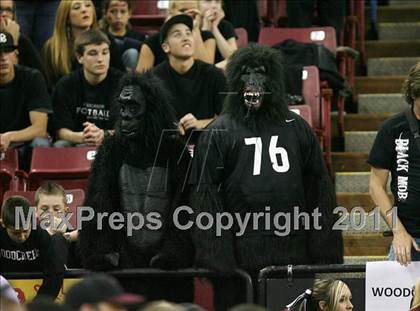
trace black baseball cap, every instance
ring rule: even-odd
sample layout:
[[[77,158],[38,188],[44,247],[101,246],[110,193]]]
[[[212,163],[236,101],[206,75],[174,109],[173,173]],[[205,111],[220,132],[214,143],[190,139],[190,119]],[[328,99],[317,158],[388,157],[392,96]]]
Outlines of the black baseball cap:
[[[180,14],[174,16],[167,20],[161,28],[160,33],[160,43],[162,44],[166,38],[171,27],[176,24],[182,24],[186,25],[191,31],[193,28],[193,19],[188,15],[184,14]]]
[[[13,36],[10,33],[1,31],[3,32],[0,32],[0,50],[3,51],[12,51],[16,49],[17,49],[17,47],[14,42]]]
[[[89,276],[84,279],[70,288],[65,297],[65,304],[77,310],[82,304],[96,304],[102,302],[109,303],[120,306],[134,306],[142,304],[146,299],[142,296],[133,294],[125,293],[118,281],[114,277],[104,274],[94,274],[96,275]]]

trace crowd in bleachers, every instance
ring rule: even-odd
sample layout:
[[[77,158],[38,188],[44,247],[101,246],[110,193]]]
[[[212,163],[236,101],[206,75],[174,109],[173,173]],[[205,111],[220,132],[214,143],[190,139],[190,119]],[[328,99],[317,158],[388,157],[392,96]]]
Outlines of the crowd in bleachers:
[[[289,81],[291,110],[301,115],[311,125],[319,139],[327,165],[331,166],[331,106],[338,111],[338,127],[343,131],[344,102],[354,78],[354,50],[336,48],[347,43],[343,38],[352,36],[345,32],[345,1],[321,1],[324,6],[318,6],[317,20],[312,20],[313,11],[301,1],[289,1],[285,15],[293,16],[288,27],[319,27],[294,32],[289,29],[261,28],[259,12],[270,10],[271,1],[169,0],[159,17],[164,24],[154,28],[137,27],[139,16],[148,15],[138,10],[140,0],[106,0],[24,1],[0,0],[0,200],[1,204],[0,253],[1,272],[43,272],[43,283],[34,302],[22,306],[7,281],[1,276],[1,307],[5,310],[100,310],[132,310],[163,311],[204,310],[196,304],[179,304],[163,301],[152,302],[141,296],[126,293],[113,277],[101,275],[87,277],[67,292],[64,305],[57,305],[52,301],[59,293],[66,269],[82,268],[77,230],[71,230],[61,223],[59,215],[74,211],[83,204],[85,189],[90,166],[97,148],[109,137],[115,135],[120,111],[116,98],[121,79],[126,73],[151,71],[165,86],[178,121],[176,125],[180,136],[190,138],[192,131],[204,129],[222,113],[227,84],[224,71],[231,55],[250,41],[272,45],[290,39],[316,44],[311,53],[322,43],[333,60],[332,66],[315,63],[288,64],[295,77]],[[330,311],[353,310],[351,289],[342,280],[317,280],[309,291],[302,294],[285,309]],[[25,218],[31,214],[30,206],[36,206],[36,221],[46,223],[47,229],[16,229],[15,207],[22,207]],[[252,305],[237,305],[231,311],[265,311],[263,307]],[[325,72],[338,76],[342,87],[334,88]],[[412,311],[420,310],[418,283],[417,292],[412,304]],[[270,11],[264,18],[272,18]],[[147,1],[156,6],[158,1]],[[197,142],[194,136],[189,144]]]

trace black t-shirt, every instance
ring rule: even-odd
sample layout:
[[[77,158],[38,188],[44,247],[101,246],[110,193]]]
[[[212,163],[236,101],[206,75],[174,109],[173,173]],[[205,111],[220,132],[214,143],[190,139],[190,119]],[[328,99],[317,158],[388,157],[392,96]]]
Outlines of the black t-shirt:
[[[129,29],[126,33],[124,37],[127,37],[141,42],[145,41],[146,37],[146,35],[137,31],[136,31],[133,29]]]
[[[66,128],[76,132],[84,130],[83,123],[87,121],[93,123],[98,127],[102,129],[113,129],[117,116],[117,110],[115,107],[114,97],[118,83],[122,73],[110,67],[107,77],[100,83],[94,86],[90,85],[86,80],[83,73],[83,69],[80,69],[62,78],[57,85],[53,96],[54,120],[55,130]]]
[[[29,115],[29,112],[34,111],[49,113],[52,112],[51,105],[51,100],[47,90],[45,79],[39,71],[35,69],[23,66],[15,66],[15,79],[6,85],[0,85],[0,133],[21,130],[31,126]]]
[[[300,212],[307,208],[305,198],[305,187],[304,183],[306,175],[321,175],[324,169],[322,153],[316,137],[312,130],[305,120],[292,112],[289,112],[287,123],[273,122],[257,133],[236,122],[228,114],[223,114],[208,126],[208,130],[202,133],[198,144],[195,148],[192,171],[189,182],[194,185],[203,184],[211,184],[220,187],[223,194],[224,210],[231,213],[264,212],[266,207],[270,207],[272,213],[283,212],[292,214],[295,206],[299,207]],[[301,228],[291,228],[296,231]]]
[[[162,63],[153,69],[153,73],[161,79],[170,93],[172,98],[171,102],[176,112],[178,120],[187,114],[192,113],[198,119],[204,119],[213,118],[215,114],[220,114],[227,87],[225,77],[222,71],[212,65],[203,62],[195,59],[193,66],[184,74],[180,74],[171,67],[168,61]]]
[[[151,49],[155,58],[154,62],[154,66],[156,66],[168,59],[167,55],[166,54],[163,50],[160,43],[160,33],[156,33],[148,37],[144,43],[145,44]],[[204,42],[210,39],[213,39],[214,37],[212,33],[208,31],[201,31],[202,38],[203,42]]]
[[[218,26],[220,32],[225,39],[228,40],[232,38],[236,38],[236,35],[235,30],[232,24],[228,21],[224,19],[222,20],[221,20]],[[224,60],[224,59],[220,52],[218,48],[216,48],[215,63],[215,64]]]
[[[47,295],[53,297],[57,296],[62,284],[62,280],[64,272],[64,264],[57,254],[57,241],[55,237],[51,237],[48,232],[40,228],[32,229],[28,239],[22,243],[17,243],[10,239],[5,228],[0,226],[0,266],[2,272],[44,272],[44,281],[37,295]]]
[[[391,171],[391,190],[395,199],[395,204],[398,208],[398,216],[408,232],[414,237],[420,238],[420,151],[417,146],[404,113],[400,113],[385,121],[378,133],[368,159],[368,163],[374,167],[385,169]]]
[[[46,68],[41,57],[41,56],[36,48],[29,38],[20,33],[18,41],[18,48],[19,56],[18,54],[19,65],[30,67],[39,70],[43,75],[45,79],[47,79]]]

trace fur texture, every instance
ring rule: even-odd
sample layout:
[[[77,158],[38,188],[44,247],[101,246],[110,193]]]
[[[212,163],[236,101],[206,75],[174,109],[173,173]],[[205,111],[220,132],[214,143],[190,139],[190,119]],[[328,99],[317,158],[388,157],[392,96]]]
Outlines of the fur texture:
[[[172,218],[172,213],[175,208],[187,203],[188,196],[185,185],[190,157],[182,142],[177,137],[174,124],[175,119],[172,108],[169,104],[160,80],[148,73],[140,76],[132,74],[126,75],[122,80],[120,91],[124,85],[139,85],[146,100],[146,112],[141,121],[141,134],[134,140],[126,138],[120,131],[120,120],[117,124],[115,135],[106,139],[100,147],[93,164],[86,195],[85,206],[92,207],[95,211],[95,219],[83,224],[80,239],[81,250],[84,267],[93,270],[105,270],[119,268],[128,268],[153,266],[168,269],[191,266],[192,257],[192,245],[188,232],[181,232],[171,225],[166,230],[161,248],[146,254],[135,254],[139,261],[128,263],[123,259],[129,255],[123,248],[126,232],[124,227],[121,231],[111,230],[105,221],[102,230],[98,230],[96,213],[104,213],[121,212],[121,203],[119,179],[120,168],[125,163],[142,168],[146,168],[155,165],[169,165],[169,175],[172,190],[171,197],[171,211],[167,214]]]

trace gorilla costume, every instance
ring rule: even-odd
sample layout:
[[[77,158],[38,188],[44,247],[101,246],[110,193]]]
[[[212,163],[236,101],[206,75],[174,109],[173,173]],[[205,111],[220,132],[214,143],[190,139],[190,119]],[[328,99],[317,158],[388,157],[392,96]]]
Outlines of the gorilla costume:
[[[106,138],[100,147],[93,164],[86,195],[85,206],[92,207],[95,212],[94,218],[82,226],[80,241],[82,260],[85,268],[93,270],[105,270],[129,268],[145,268],[149,267],[168,269],[186,268],[192,265],[193,252],[189,232],[177,230],[172,221],[172,214],[176,207],[187,204],[188,194],[184,187],[190,159],[189,153],[177,136],[174,113],[167,100],[166,93],[160,81],[149,73],[141,75],[127,74],[122,80],[118,102],[121,116],[117,122],[115,135]],[[164,298],[175,300],[177,297],[158,296],[165,293],[165,287],[176,295],[170,280],[157,281],[146,280],[143,292],[150,299]],[[126,216],[122,230],[115,230],[110,227],[107,216],[102,222],[102,229],[98,229],[98,213],[108,213],[119,212]],[[127,219],[128,213],[139,213],[144,216],[144,223],[141,229],[132,230],[132,236],[128,233]],[[159,213],[161,228],[157,230],[156,219],[151,221],[150,213]],[[134,225],[139,226],[138,218],[133,218]],[[185,288],[186,292],[191,293],[191,288]],[[137,289],[142,285],[138,280]]]
[[[216,270],[226,274],[237,267],[247,270],[254,278],[260,269],[270,265],[343,263],[343,244],[341,232],[332,230],[335,219],[333,211],[336,205],[335,194],[317,139],[307,122],[302,118],[288,109],[285,99],[282,58],[278,51],[261,45],[252,45],[234,53],[227,66],[227,77],[229,89],[223,113],[202,133],[194,155],[191,179],[192,186],[191,203],[196,214],[204,212],[216,215],[224,212],[241,215],[243,220],[250,213],[251,219],[242,235],[236,221],[231,230],[225,230],[218,234],[215,229],[209,230],[194,229],[193,240],[195,247],[195,262],[197,266]],[[227,282],[215,282],[216,300],[218,296],[225,301],[215,301],[221,311],[234,303],[236,293],[226,294],[236,285],[229,286]],[[292,231],[281,236],[276,235],[273,216],[280,212],[293,216],[286,225]],[[310,216],[317,207],[320,214],[317,225],[311,216],[305,223],[303,217],[294,217],[294,207],[299,207],[299,213],[305,212]],[[252,218],[257,213],[272,215],[268,222],[265,217]]]

